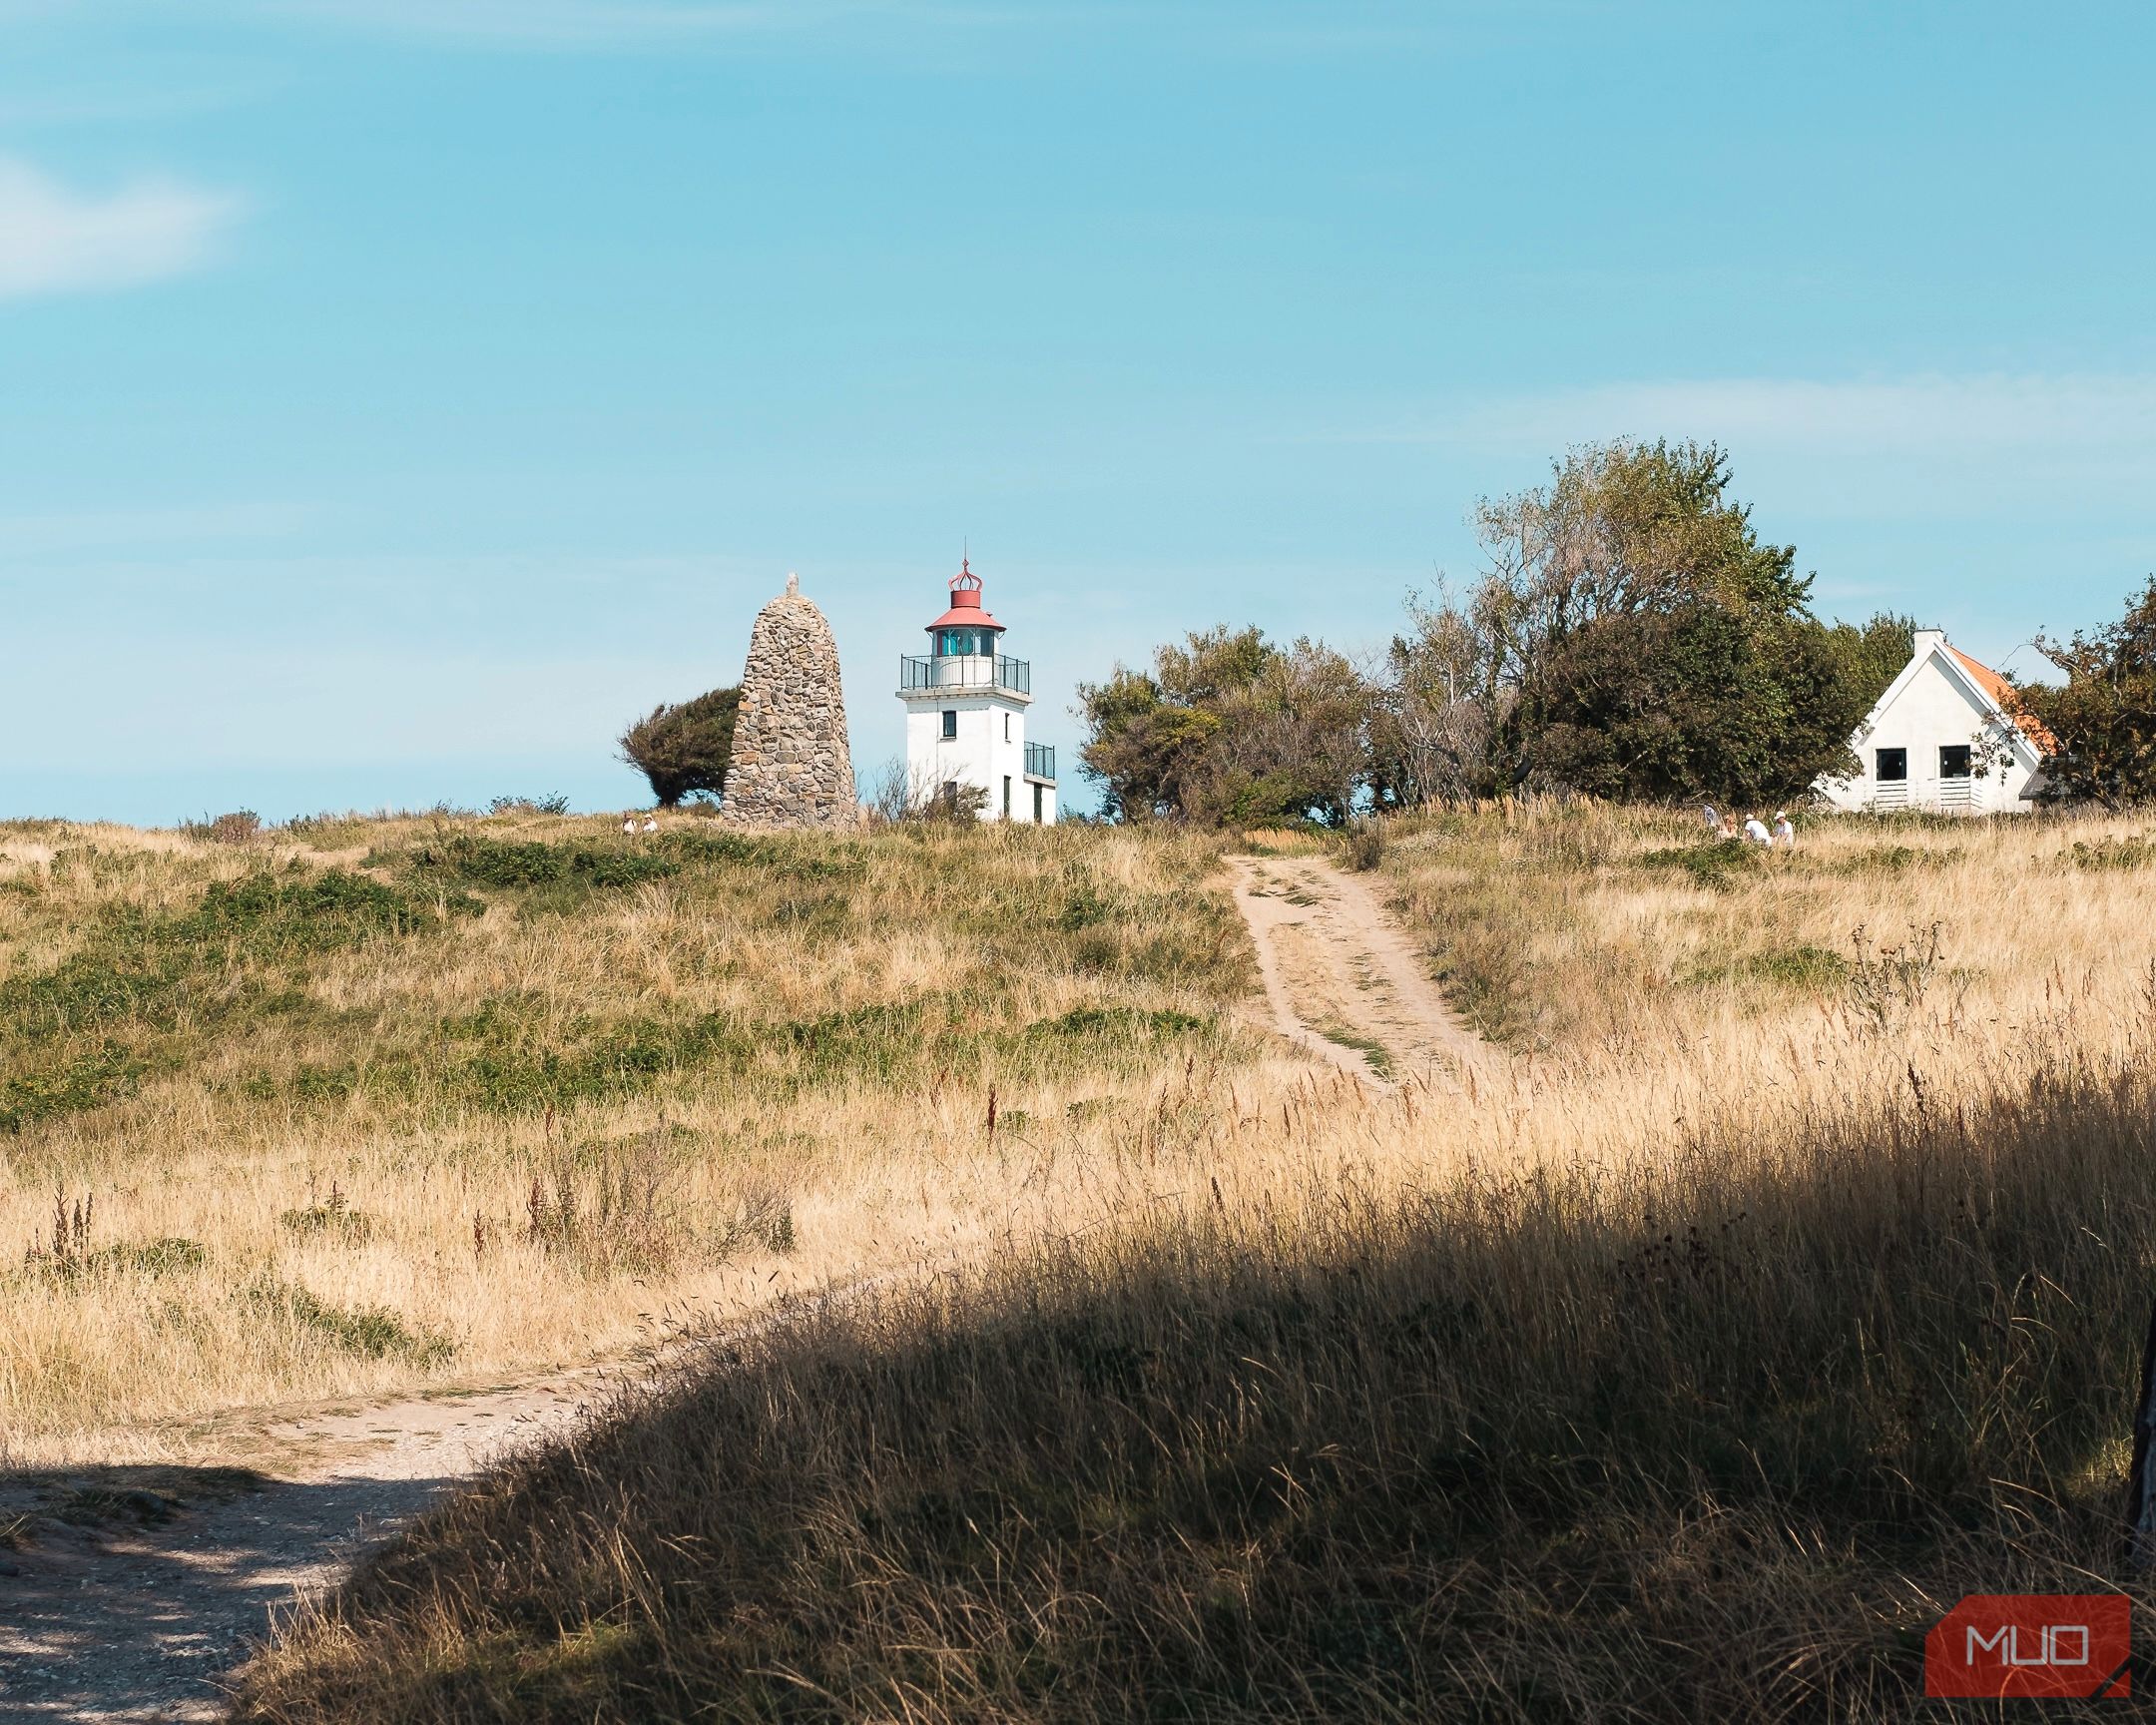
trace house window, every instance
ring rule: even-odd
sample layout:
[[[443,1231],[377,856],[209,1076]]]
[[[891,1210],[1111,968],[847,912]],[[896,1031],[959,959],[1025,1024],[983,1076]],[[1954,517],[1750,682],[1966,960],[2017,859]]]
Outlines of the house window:
[[[1012,814],[1012,791],[1013,783],[1012,776],[1002,776],[1002,818],[1008,822]]]
[[[1939,753],[1939,771],[1942,779],[1968,778],[1971,774],[1971,746],[1967,745],[1941,746]]]
[[[1901,783],[1907,781],[1907,751],[1903,749],[1884,749],[1877,750],[1876,777],[1880,783]]]
[[[1044,788],[1036,783],[1032,788],[1033,818],[1034,824],[1042,824],[1044,817],[1044,805],[1043,798]]]
[[[941,737],[947,741],[957,738],[957,727],[958,715],[956,710],[943,710],[941,714]]]
[[[1011,739],[1012,716],[1006,713],[1003,717],[1004,721],[1003,729],[1005,742],[1009,743]]]

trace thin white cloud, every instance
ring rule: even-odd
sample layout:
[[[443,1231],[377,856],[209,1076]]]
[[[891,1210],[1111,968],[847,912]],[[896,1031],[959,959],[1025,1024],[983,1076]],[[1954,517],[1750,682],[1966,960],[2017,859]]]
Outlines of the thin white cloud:
[[[190,272],[207,263],[242,211],[236,196],[165,178],[145,179],[102,194],[70,187],[21,159],[0,157],[0,299],[129,287]]]
[[[1487,403],[1468,409],[1452,428],[1427,440],[1449,440],[1458,435],[1503,442],[1543,442],[1613,434],[1698,436],[1762,446],[2012,450],[2156,443],[2156,375],[1983,375],[1876,380],[1737,379],[1616,384]]]
[[[1426,445],[1479,457],[1554,457],[1572,445],[1618,437],[1715,441],[1731,452],[1741,492],[1829,518],[1956,520],[2018,515],[2146,518],[2146,476],[2156,465],[2156,374],[1984,374],[1846,380],[1751,378],[1635,382],[1479,398],[1316,434],[1318,443]]]
[[[482,47],[556,49],[635,48],[699,42],[745,42],[798,36],[836,28],[888,26],[904,29],[998,25],[1057,12],[1047,5],[1036,15],[1023,8],[969,4],[966,0],[243,0],[242,9],[259,17],[325,24],[376,34]]]

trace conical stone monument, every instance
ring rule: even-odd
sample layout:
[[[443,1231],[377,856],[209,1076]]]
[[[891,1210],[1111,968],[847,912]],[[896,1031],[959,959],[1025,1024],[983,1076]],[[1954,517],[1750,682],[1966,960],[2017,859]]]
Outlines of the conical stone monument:
[[[847,739],[838,656],[831,630],[819,608],[800,594],[798,576],[789,574],[785,593],[764,606],[753,627],[722,805],[723,818],[733,824],[763,828],[851,828],[861,821]]]

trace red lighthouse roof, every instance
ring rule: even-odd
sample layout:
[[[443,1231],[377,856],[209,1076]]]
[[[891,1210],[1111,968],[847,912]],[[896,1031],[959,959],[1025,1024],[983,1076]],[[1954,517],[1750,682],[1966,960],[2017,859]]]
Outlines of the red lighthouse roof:
[[[1005,628],[983,609],[981,603],[981,579],[970,572],[969,557],[962,560],[961,573],[950,581],[950,609],[926,627],[930,630],[954,627],[983,628],[999,632]]]

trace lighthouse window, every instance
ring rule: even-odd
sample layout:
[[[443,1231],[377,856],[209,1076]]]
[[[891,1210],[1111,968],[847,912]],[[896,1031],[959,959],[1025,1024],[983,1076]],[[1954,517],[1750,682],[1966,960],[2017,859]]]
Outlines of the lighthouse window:
[[[987,632],[968,629],[949,629],[937,632],[938,656],[971,656],[988,651]]]
[[[948,740],[957,738],[957,725],[958,715],[956,710],[943,710],[941,714],[941,734],[944,739]]]

